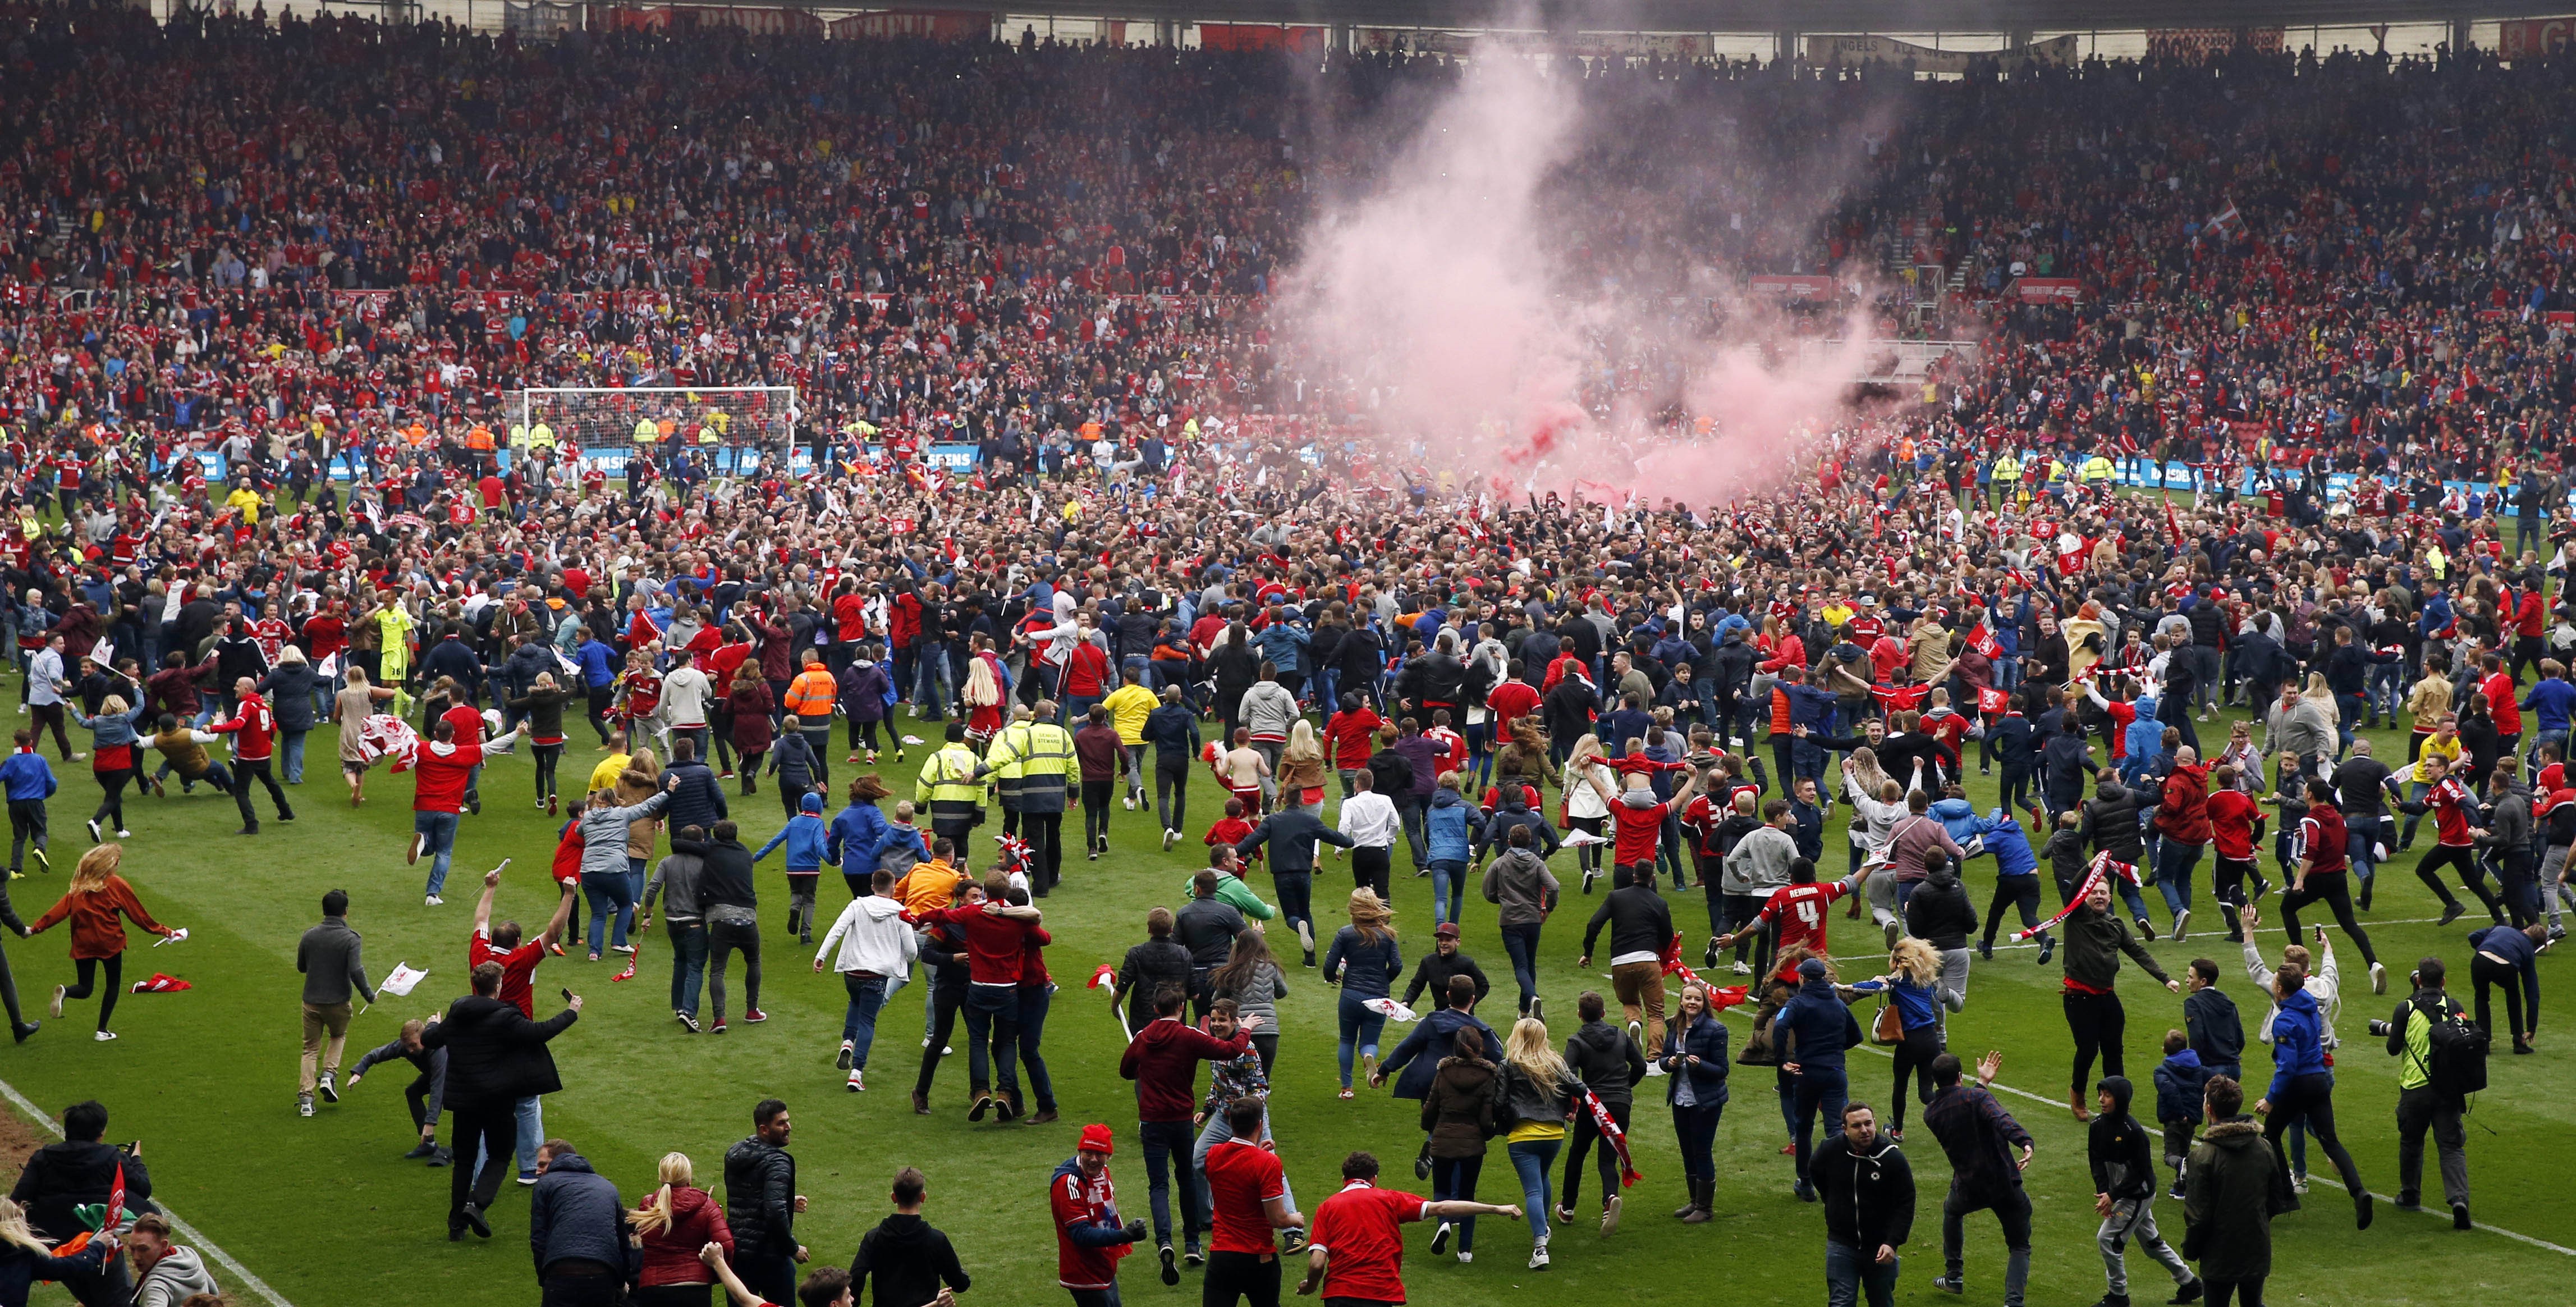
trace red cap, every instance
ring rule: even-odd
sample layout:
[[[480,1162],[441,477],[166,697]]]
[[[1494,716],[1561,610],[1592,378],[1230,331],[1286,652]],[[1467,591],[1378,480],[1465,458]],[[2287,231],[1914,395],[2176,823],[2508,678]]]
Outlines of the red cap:
[[[1078,1150],[1098,1153],[1107,1156],[1113,1154],[1113,1138],[1111,1126],[1094,1123],[1083,1128],[1078,1145]]]

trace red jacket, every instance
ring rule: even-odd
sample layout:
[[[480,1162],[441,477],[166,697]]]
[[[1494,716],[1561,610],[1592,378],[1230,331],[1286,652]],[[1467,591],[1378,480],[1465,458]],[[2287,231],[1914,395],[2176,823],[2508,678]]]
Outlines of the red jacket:
[[[1064,695],[1069,696],[1096,697],[1105,695],[1111,671],[1108,655],[1095,644],[1085,640],[1076,642],[1068,658],[1064,673]]]
[[[721,1208],[703,1189],[675,1187],[672,1194],[673,1221],[667,1227],[641,1235],[642,1267],[639,1285],[644,1287],[713,1283],[713,1274],[698,1256],[707,1242],[717,1243],[731,1260],[736,1245]],[[652,1210],[659,1193],[648,1194],[637,1210]]]
[[[254,692],[239,699],[236,716],[229,720],[210,723],[206,729],[213,733],[232,733],[237,735],[232,750],[236,759],[246,761],[268,760],[274,751],[275,719],[267,703]]]
[[[2209,843],[2213,834],[2208,805],[2207,764],[2174,767],[2165,781],[2155,821],[2156,829],[2166,837],[2185,844],[2202,845]]]
[[[68,920],[71,925],[71,957],[76,960],[117,957],[125,950],[127,940],[120,914],[153,934],[168,936],[174,931],[154,920],[140,904],[131,887],[120,875],[110,874],[102,890],[68,893],[28,928],[32,935]]]
[[[1176,1018],[1157,1018],[1136,1034],[1120,1061],[1120,1076],[1137,1082],[1140,1120],[1147,1123],[1190,1121],[1196,1111],[1196,1066],[1202,1060],[1227,1060],[1240,1056],[1250,1045],[1250,1033],[1240,1028],[1231,1040],[1220,1040]]]
[[[967,937],[971,983],[1016,986],[1020,978],[1024,938],[1044,932],[1025,920],[987,911],[983,904],[966,904],[920,915],[922,921],[943,921],[961,926]]]
[[[1364,767],[1375,750],[1375,732],[1383,723],[1376,713],[1365,704],[1355,713],[1336,713],[1329,718],[1325,729],[1331,748],[1334,766],[1339,769],[1356,769]]]
[[[416,754],[416,778],[415,811],[456,813],[461,811],[469,772],[483,761],[483,750],[479,744],[443,744],[433,741],[421,745]]]

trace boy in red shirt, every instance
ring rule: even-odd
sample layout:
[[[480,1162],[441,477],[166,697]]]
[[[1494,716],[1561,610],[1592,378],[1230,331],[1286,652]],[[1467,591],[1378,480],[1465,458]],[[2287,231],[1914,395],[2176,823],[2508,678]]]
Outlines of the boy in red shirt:
[[[1248,810],[1242,799],[1230,798],[1225,803],[1225,818],[1211,825],[1203,838],[1203,844],[1212,848],[1221,845],[1238,845],[1252,834],[1254,827],[1244,816]],[[1257,849],[1246,859],[1249,865],[1259,865],[1263,853]]]
[[[1231,1306],[1246,1297],[1257,1307],[1278,1302],[1283,1272],[1273,1239],[1273,1230],[1302,1230],[1306,1218],[1292,1207],[1281,1163],[1273,1148],[1259,1141],[1263,1135],[1265,1103],[1260,1097],[1246,1096],[1233,1099],[1225,1107],[1232,1136],[1208,1149],[1203,1163],[1212,1209],[1211,1257],[1205,1273],[1203,1301]]]

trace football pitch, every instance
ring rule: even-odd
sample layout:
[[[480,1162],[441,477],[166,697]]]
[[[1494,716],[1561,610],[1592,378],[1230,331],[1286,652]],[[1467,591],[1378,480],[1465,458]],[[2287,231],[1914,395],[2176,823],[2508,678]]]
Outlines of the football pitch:
[[[375,772],[364,808],[348,806],[326,727],[313,735],[295,823],[276,823],[259,795],[264,834],[243,839],[233,803],[218,793],[129,798],[125,872],[152,913],[192,937],[160,949],[136,933],[126,983],[163,971],[192,982],[185,993],[123,995],[113,1044],[91,1041],[95,999],[0,1056],[18,1115],[97,1097],[111,1108],[110,1140],[142,1140],[158,1197],[217,1249],[215,1275],[242,1303],[446,1307],[535,1302],[525,1191],[505,1184],[491,1241],[445,1238],[449,1174],[400,1157],[415,1142],[400,1096],[410,1068],[390,1064],[309,1120],[296,1115],[300,983],[294,952],[326,889],[344,888],[375,980],[402,962],[430,973],[409,999],[388,997],[352,1023],[348,1061],[465,991],[464,950],[480,873],[509,856],[497,915],[539,927],[555,900],[546,872],[559,823],[534,806],[529,760],[499,759],[482,776],[483,815],[464,819],[444,907],[422,905],[423,868],[406,867],[411,780]],[[668,944],[658,922],[642,934],[637,978],[612,984],[618,960],[548,959],[536,976],[542,1017],[567,987],[587,999],[582,1019],[552,1045],[566,1090],[545,1100],[546,1133],[571,1141],[632,1203],[650,1189],[659,1156],[681,1150],[720,1198],[722,1151],[749,1133],[751,1105],[773,1095],[791,1104],[800,1191],[812,1200],[796,1228],[818,1264],[847,1264],[862,1234],[886,1214],[888,1181],[904,1165],[929,1175],[929,1219],[951,1235],[974,1282],[963,1301],[1008,1306],[1062,1302],[1044,1186],[1085,1122],[1110,1123],[1123,1214],[1149,1215],[1132,1088],[1117,1076],[1121,1028],[1088,977],[1142,939],[1149,907],[1181,904],[1224,796],[1196,767],[1185,841],[1165,854],[1150,813],[1114,810],[1111,852],[1095,862],[1069,850],[1061,889],[1044,902],[1056,994],[1044,1045],[1063,1119],[1047,1126],[968,1122],[963,1028],[922,1118],[906,1098],[920,1055],[919,986],[902,991],[881,1016],[865,1094],[846,1093],[834,1063],[845,994],[787,934],[779,855],[760,865],[766,1024],[743,1026],[737,960],[731,1033],[688,1035],[670,1018]],[[1480,1220],[1475,1263],[1429,1256],[1430,1226],[1412,1229],[1406,1279],[1416,1304],[1523,1303],[1550,1291],[1652,1304],[1811,1302],[1822,1296],[1823,1218],[1793,1197],[1785,1131],[1768,1068],[1737,1068],[1717,1144],[1716,1219],[1685,1227],[1667,1214],[1686,1197],[1660,1079],[1641,1085],[1633,1132],[1640,1181],[1615,1236],[1601,1239],[1590,1220],[1598,1176],[1585,1176],[1585,1219],[1555,1235],[1551,1270],[1525,1270],[1530,1234],[1519,1222]],[[2381,1204],[2375,1228],[2359,1233],[2320,1148],[2305,1210],[2276,1219],[2273,1302],[2454,1303],[2481,1296],[2545,1302],[2576,1268],[2576,1207],[2549,1196],[2576,1102],[2555,1017],[2531,1057],[2498,1055],[2468,1122],[2476,1231]],[[1950,1041],[1962,1055],[2004,1051],[1997,1092],[2038,1141],[2026,1179],[2036,1207],[2031,1304],[2092,1304],[2104,1290],[2083,1130],[2064,1105],[2071,1046],[2057,997],[2062,973],[2025,945],[1977,963]],[[2391,973],[2389,996],[2373,997],[2357,951],[2334,931],[2344,983],[2336,1119],[2371,1190],[2396,1191],[2396,1064],[2364,1027],[2395,1007],[2416,958],[2443,956],[2466,1003],[2469,918],[2437,931],[2437,903],[2411,872],[2431,833],[2387,867],[2366,926]],[[1387,1183],[1428,1194],[1411,1176],[1418,1104],[1364,1088],[1350,1103],[1336,1098],[1334,996],[1290,941],[1273,1104],[1279,1148],[1305,1211],[1334,1190],[1341,1156],[1362,1147],[1385,1159]],[[1567,850],[1552,861],[1569,891],[1543,934],[1541,984],[1556,1043],[1572,1031],[1578,992],[1608,989],[1606,965],[1577,969],[1588,899]],[[2248,1024],[2250,1100],[2271,1068],[2249,1039],[2264,1010],[2209,898],[2204,858],[2191,938],[2149,946],[2169,974],[2211,956]],[[1946,1162],[1911,1104],[1907,1150],[1921,1191],[1898,1298],[1934,1302]],[[10,885],[17,912],[30,922],[61,894],[97,793],[84,764],[55,760],[54,868]],[[2126,967],[2127,1071],[2149,1103],[2162,1032],[2181,1023],[2180,1001]],[[72,972],[60,930],[5,946],[31,1016]],[[1512,984],[1490,906],[1470,893],[1462,942],[1496,984],[1483,1013],[1499,1025],[1510,1015]],[[1992,1216],[1968,1218],[1967,1301],[1999,1302],[2005,1251]],[[1431,945],[1430,885],[1396,857],[1395,908],[1408,966]],[[1835,954],[1846,981],[1884,970],[1877,931],[1835,915]],[[1127,1302],[1196,1302],[1198,1276],[1162,1287],[1146,1248],[1121,1277]],[[770,784],[749,798],[727,792],[752,847],[785,820]],[[1890,1063],[1874,1049],[1850,1055],[1853,1094],[1888,1112]],[[1323,860],[1314,897],[1321,936],[1340,925],[1349,864]],[[1674,915],[1696,964],[1707,915],[1697,889],[1674,893]],[[2133,1301],[2162,1302],[2172,1290],[2161,1269],[2132,1251]],[[1497,1140],[1477,1197],[1518,1201]],[[578,729],[562,769],[573,786],[599,758]],[[876,768],[903,797],[929,749]],[[1993,861],[1976,859],[1965,877],[1981,914],[1993,882]],[[1841,810],[1828,825],[1826,876],[1843,871]],[[833,750],[831,808],[856,770]],[[2560,1007],[2555,955],[2543,958],[2544,1004]],[[1970,775],[1980,812],[1997,801],[1994,778]],[[829,875],[820,896],[827,921],[847,896]],[[2403,733],[2381,732],[2380,757],[2403,760]],[[2180,1204],[2162,1200],[2164,1230],[2180,1241]],[[977,863],[989,862],[997,820],[978,830]],[[2267,913],[2263,948],[2276,960],[2283,936]],[[935,741],[939,729],[903,719],[897,729]]]

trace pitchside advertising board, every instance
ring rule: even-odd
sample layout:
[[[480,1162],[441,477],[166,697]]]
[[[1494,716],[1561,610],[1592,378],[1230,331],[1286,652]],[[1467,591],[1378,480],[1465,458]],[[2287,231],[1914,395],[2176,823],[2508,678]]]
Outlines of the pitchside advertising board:
[[[2218,486],[2203,483],[2200,472],[2184,462],[2157,463],[2146,459],[2115,459],[2115,483],[2146,489],[2217,491]],[[2240,470],[2236,490],[2241,495],[2257,495],[2267,484],[2290,488],[2306,483],[2305,473],[2296,468],[2279,468],[2258,474],[2253,468]],[[2328,473],[2322,480],[2328,503],[2349,499],[2357,478],[2353,473]],[[2482,497],[2495,489],[2489,482],[2444,481],[2445,493],[2459,491]],[[2498,516],[2513,517],[2520,515],[2510,501],[2515,489],[2506,487],[2508,502],[2498,510]],[[2576,488],[2570,488],[2569,503],[2576,506]]]
[[[980,463],[981,447],[971,443],[937,443],[922,448],[919,458],[926,466],[947,470],[970,471]],[[711,452],[715,474],[729,476],[750,472],[765,451],[747,448],[719,447]],[[625,447],[605,446],[581,451],[583,464],[613,477],[623,476],[631,450]],[[219,484],[227,478],[228,462],[219,451],[191,451],[207,481]],[[811,446],[800,445],[786,451],[787,473],[800,477],[814,470]],[[346,483],[354,477],[352,458],[343,454],[327,471],[330,479]],[[503,468],[508,468],[516,458],[513,450],[496,451]],[[871,457],[882,455],[882,446],[869,446]]]
[[[2501,22],[2496,53],[2505,60],[2563,53],[2572,38],[2576,38],[2576,17],[2547,18]]]

